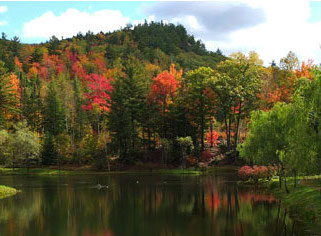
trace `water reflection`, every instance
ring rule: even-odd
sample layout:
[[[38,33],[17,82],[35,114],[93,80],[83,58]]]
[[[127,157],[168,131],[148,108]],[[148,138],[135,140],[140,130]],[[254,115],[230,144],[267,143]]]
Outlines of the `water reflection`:
[[[168,176],[106,176],[52,177],[31,177],[27,178],[18,176],[2,177],[2,183],[20,188],[23,192],[11,198],[0,200],[0,235],[11,236],[15,235],[24,236],[35,236],[39,235],[54,236],[124,236],[136,236],[152,235],[167,236],[182,235],[187,236],[222,235],[307,235],[290,218],[279,202],[271,195],[267,195],[249,188],[245,189],[236,186],[233,176],[225,175],[215,175],[217,176],[196,177],[182,176],[178,177]],[[106,187],[97,189],[98,184]]]

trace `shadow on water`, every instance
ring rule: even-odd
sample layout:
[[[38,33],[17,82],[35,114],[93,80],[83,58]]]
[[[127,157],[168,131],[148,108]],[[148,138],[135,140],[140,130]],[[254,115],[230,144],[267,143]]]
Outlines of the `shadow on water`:
[[[15,235],[34,236],[40,235],[53,236],[67,235],[72,236],[148,236],[152,235],[167,236],[182,235],[186,236],[219,235],[258,235],[262,236],[277,235],[309,235],[309,233],[302,230],[299,225],[290,218],[279,202],[271,195],[267,195],[257,190],[238,187],[233,174],[214,174],[210,176],[141,176],[129,175],[123,176],[102,176],[34,177],[12,176],[1,177],[3,184],[16,187],[22,190],[21,194],[0,201],[0,235],[11,236]]]

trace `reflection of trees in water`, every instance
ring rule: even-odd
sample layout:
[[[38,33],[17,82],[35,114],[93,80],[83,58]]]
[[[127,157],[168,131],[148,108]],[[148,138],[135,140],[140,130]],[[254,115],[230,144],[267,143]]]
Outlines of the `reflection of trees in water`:
[[[13,235],[17,235],[16,230],[22,230],[27,229],[33,224],[37,223],[39,228],[43,228],[43,218],[41,214],[41,207],[43,203],[41,193],[32,193],[24,194],[26,193],[21,193],[16,196],[2,200],[0,202],[0,235],[6,235],[8,236]],[[22,194],[24,196],[18,196]]]
[[[134,235],[268,235],[291,235],[298,230],[281,206],[272,196],[253,191],[241,189],[226,180],[215,177],[174,177],[155,176],[141,177],[138,185],[132,176],[122,177],[112,177],[92,177],[91,184],[74,184],[79,180],[75,178],[37,178],[40,183],[40,187],[34,190],[30,189],[16,197],[0,201],[0,235],[17,235],[21,233],[25,235],[66,235],[70,236],[79,235],[89,236]],[[110,187],[101,189],[92,188],[97,182]]]

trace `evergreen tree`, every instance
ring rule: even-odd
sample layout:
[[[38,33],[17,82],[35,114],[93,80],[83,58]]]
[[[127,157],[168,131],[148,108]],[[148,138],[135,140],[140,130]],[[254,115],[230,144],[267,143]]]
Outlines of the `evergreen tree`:
[[[146,90],[143,68],[136,58],[130,56],[127,61],[123,65],[123,76],[116,77],[112,83],[113,89],[111,93],[111,109],[108,118],[108,124],[111,134],[112,141],[118,149],[121,158],[128,159],[137,151],[137,144],[139,140],[138,132],[140,115],[142,115],[143,105],[147,94]]]
[[[56,86],[53,80],[49,85],[48,88],[48,94],[45,101],[44,114],[44,128],[46,133],[49,133],[53,135],[57,135],[61,133],[65,130],[65,111],[60,98],[57,95]]]
[[[54,142],[54,138],[52,134],[51,133],[47,133],[45,136],[44,145],[43,143],[42,158],[42,164],[45,165],[49,165],[54,163],[56,159],[57,155],[57,153],[55,149]]]
[[[49,55],[57,55],[59,54],[58,51],[60,43],[59,39],[57,37],[53,36],[52,36],[49,41],[48,50]]]
[[[86,120],[86,116],[85,112],[82,107],[84,104],[83,93],[81,84],[78,78],[76,77],[74,80],[75,101],[75,136],[76,140],[80,140],[82,138],[83,134],[83,130]]]
[[[42,83],[38,75],[29,79],[24,76],[24,74],[21,74],[20,78],[21,88],[21,99],[22,115],[26,118],[28,123],[32,128],[35,131],[41,132],[42,130],[42,118],[41,114],[43,107],[43,103],[40,95],[40,91]]]

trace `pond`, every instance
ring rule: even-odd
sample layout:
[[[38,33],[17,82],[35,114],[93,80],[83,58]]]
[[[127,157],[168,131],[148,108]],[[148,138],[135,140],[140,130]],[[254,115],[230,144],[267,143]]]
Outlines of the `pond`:
[[[205,176],[175,175],[104,175],[64,176],[1,176],[1,184],[15,187],[23,191],[15,196],[0,201],[0,235],[9,236],[13,235],[34,236],[163,236],[247,235],[258,235],[262,236],[277,235],[310,235],[301,229],[297,223],[292,220],[272,195],[263,194],[261,191],[237,186],[237,175],[233,172],[215,173]]]

